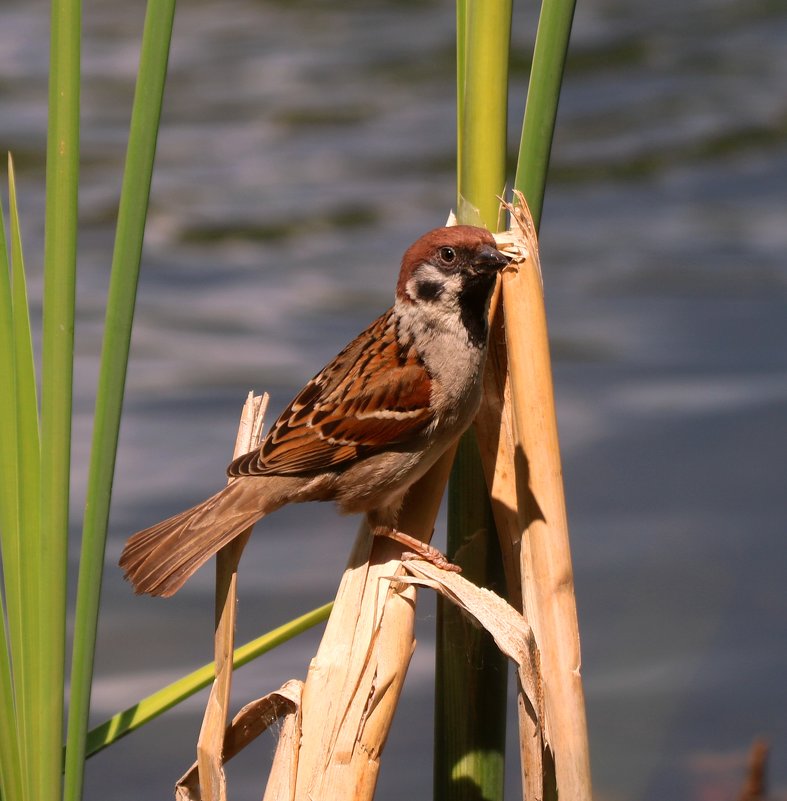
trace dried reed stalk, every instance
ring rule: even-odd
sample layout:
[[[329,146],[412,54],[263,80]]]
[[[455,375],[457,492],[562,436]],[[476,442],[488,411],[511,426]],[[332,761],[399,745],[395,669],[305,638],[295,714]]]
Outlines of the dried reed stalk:
[[[238,564],[251,532],[250,528],[218,552],[216,563],[216,586],[214,647],[216,674],[209,696],[197,745],[197,758],[200,797],[205,801],[226,801],[226,781],[222,765],[232,679],[234,642],[237,602],[237,576]],[[259,445],[269,395],[255,396],[250,392],[242,411],[233,457],[241,456]]]
[[[490,310],[490,334],[487,360],[483,381],[483,394],[480,408],[474,423],[479,451],[492,506],[501,547],[509,603],[521,612],[523,608],[522,603],[521,568],[520,558],[521,530],[517,508],[516,473],[514,461],[516,442],[510,396],[510,387],[500,287],[498,283],[498,289],[492,299]]]
[[[553,756],[556,787],[550,788],[548,753],[545,780],[549,792],[574,801],[591,801],[591,786],[586,721],[580,671],[579,637],[560,459],[546,321],[537,240],[532,219],[521,194],[512,213],[513,240],[509,243],[499,239],[501,248],[511,244],[527,255],[504,271],[502,284],[505,343],[500,336],[500,322],[494,329],[485,383],[488,393],[477,421],[483,461],[499,531],[511,540],[506,546],[509,577],[517,573],[513,558],[518,547],[524,611],[540,649],[546,713],[546,735]],[[532,753],[533,716],[520,707],[520,740],[522,744],[525,798],[533,797],[535,777],[526,775],[536,767],[536,755]]]
[[[373,798],[379,767],[379,762],[414,646],[413,629],[416,584],[428,586],[444,595],[491,633],[502,652],[515,662],[521,699],[531,709],[535,736],[541,744],[543,705],[538,652],[533,634],[523,617],[509,604],[489,590],[477,587],[461,576],[422,561],[401,561],[401,544],[371,537],[366,527],[362,526],[319,651],[309,668],[300,709],[300,744],[295,730],[284,744],[281,740],[263,801],[332,801],[337,798],[359,801]],[[400,518],[401,529],[428,539],[454,455],[450,453],[411,491]],[[543,775],[539,762],[535,775]],[[543,745],[535,751],[541,757]]]
[[[491,334],[488,361],[484,379],[485,387],[484,399],[475,423],[480,452],[503,556],[509,602],[522,613],[522,591],[520,555],[521,547],[521,527],[518,510],[515,435],[512,415],[502,314],[501,309],[495,316]],[[544,787],[553,783],[553,777],[547,775],[550,759],[544,764],[546,745],[546,721],[542,719],[540,727],[532,705],[520,691],[517,704],[519,727],[520,761],[523,801],[540,801],[546,797]]]
[[[518,472],[516,466],[516,436],[511,405],[510,386],[502,309],[498,294],[493,300],[489,352],[484,378],[484,396],[475,423],[478,443],[501,547],[506,578],[509,603],[522,613],[521,526],[518,508]],[[550,796],[544,789],[554,784],[554,777],[547,751],[546,721],[537,719],[536,710],[525,694],[519,691],[517,703],[519,727],[520,761],[523,801],[539,801]]]
[[[266,792],[265,801],[334,801],[359,801],[372,798],[379,770],[379,763],[414,646],[415,589],[393,579],[402,575],[402,545],[386,539],[372,537],[366,526],[362,525],[341,584],[318,652],[310,665],[302,696],[300,748],[297,755],[297,777],[293,794]],[[452,449],[408,494],[399,521],[400,529],[425,541],[429,541],[454,454]],[[269,787],[281,784],[276,772],[290,770],[286,760],[270,774]]]
[[[283,719],[280,730],[277,757],[282,750],[297,753],[297,744],[300,728],[299,717],[302,682],[295,680],[289,680],[279,690],[245,705],[233,719],[231,724],[224,733],[221,763],[225,763],[235,756],[277,720]],[[175,801],[201,801],[199,770],[199,766],[196,761],[176,784]],[[295,776],[282,775],[283,781],[292,780]]]
[[[405,570],[403,574],[378,579],[392,582],[391,590],[401,592],[418,586],[428,587],[442,594],[491,635],[501,652],[515,663],[520,691],[535,712],[536,724],[543,720],[543,696],[539,666],[539,655],[532,631],[519,612],[492,591],[477,586],[462,576],[421,560],[392,561]],[[296,799],[300,745],[303,736],[302,707],[303,683],[291,679],[277,691],[247,704],[235,717],[225,732],[222,761],[227,762],[254,740],[274,722],[280,719],[279,741],[264,799]],[[348,769],[337,786],[308,793],[308,798],[326,798],[328,793],[342,790],[348,781],[354,781],[355,790],[350,798],[369,797],[373,791],[379,760],[360,758],[356,772]],[[388,712],[382,717],[383,726],[374,723],[374,699],[370,697],[363,727],[375,730],[372,737],[366,731],[356,740],[362,757],[365,748],[379,742],[378,757],[390,719]],[[176,801],[201,801],[198,764],[194,763],[178,782],[176,788]],[[374,689],[380,701],[390,686],[383,677]],[[398,694],[394,693],[385,708],[392,712]],[[361,548],[370,541],[363,535],[357,542]],[[327,765],[338,757],[335,751],[328,756]]]

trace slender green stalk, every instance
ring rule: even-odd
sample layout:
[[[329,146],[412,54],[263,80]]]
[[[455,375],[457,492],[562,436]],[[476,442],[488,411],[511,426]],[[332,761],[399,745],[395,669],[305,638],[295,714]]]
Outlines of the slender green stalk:
[[[64,799],[78,801],[81,795],[98,613],[111,494],[140,262],[175,8],[175,0],[150,0],[147,8],[114,248],[98,389],[82,542],[73,653]]]
[[[439,599],[435,749],[435,799],[503,798],[506,714],[507,664],[487,634],[470,631],[455,608]],[[457,138],[458,222],[497,228],[499,200],[505,186],[508,68],[511,16],[511,1],[457,0],[457,55],[458,125]],[[465,434],[458,450],[449,486],[448,527],[448,553],[476,583],[487,586],[499,577],[502,567],[486,486],[477,453],[474,432]],[[481,529],[486,535],[476,536]]]
[[[452,603],[439,600],[437,613],[438,633],[437,687],[435,717],[435,801],[473,801],[480,798],[492,800],[503,798],[506,715],[507,662],[487,631],[473,625]],[[462,565],[464,577],[475,584],[487,587],[502,595],[506,593],[501,554],[479,461],[475,436],[465,436],[460,443],[449,485],[448,504],[448,522],[452,547],[455,534],[466,537],[459,551],[449,547],[450,558]]]
[[[467,26],[468,0],[456,0],[456,75],[457,97],[457,116],[456,120],[457,146],[456,160],[457,166],[457,176],[462,176],[462,159],[464,151],[464,121],[467,42]]]
[[[15,362],[12,293],[5,230],[5,216],[0,200],[0,375],[7,377],[0,391],[0,546],[3,556],[6,599],[11,597],[17,627],[20,627],[20,590],[18,581],[19,569],[17,453],[17,426]],[[5,799],[24,798],[22,771],[21,737],[18,730],[12,678],[10,645],[3,594],[0,592],[0,797]],[[16,587],[12,577],[17,577]]]
[[[22,799],[24,795],[22,776],[22,765],[13,694],[8,637],[5,619],[5,608],[0,594],[0,677],[0,799]]]
[[[514,187],[524,193],[537,229],[540,224],[543,202],[561,86],[576,0],[544,0],[539,20],[527,97]]]
[[[214,680],[215,662],[211,662],[156,692],[114,716],[88,733],[86,757],[92,756],[122,737],[138,728],[207,686]],[[240,667],[327,619],[333,606],[331,602],[309,612],[236,649],[233,655],[233,669]]]
[[[18,526],[17,437],[14,323],[10,269],[5,230],[5,214],[0,197],[0,373],[4,378],[0,390],[0,543],[5,551],[6,547],[18,546]],[[3,560],[7,570],[14,562],[9,556],[9,561]]]
[[[458,215],[460,222],[482,224],[492,230],[497,230],[499,199],[505,185],[508,86],[508,68],[511,24],[511,0],[460,0],[467,4],[466,19],[467,40],[464,48],[465,56],[464,97],[457,100],[463,111],[458,138],[460,152],[458,156]]]
[[[67,555],[69,504],[74,322],[78,200],[81,0],[53,0],[51,10],[49,113],[47,145],[46,200],[42,354],[41,435],[46,457],[41,460],[40,547],[36,566],[39,574],[39,620],[35,675],[36,747],[33,792],[36,801],[57,801],[61,794],[61,761],[64,685]]]
[[[9,189],[11,232],[12,293],[14,342],[17,470],[17,540],[10,542],[10,561],[6,581],[10,636],[17,714],[26,798],[37,799],[35,790],[38,779],[38,740],[40,728],[44,723],[41,717],[40,649],[38,640],[40,608],[38,562],[40,542],[40,453],[35,368],[13,165],[9,156]]]

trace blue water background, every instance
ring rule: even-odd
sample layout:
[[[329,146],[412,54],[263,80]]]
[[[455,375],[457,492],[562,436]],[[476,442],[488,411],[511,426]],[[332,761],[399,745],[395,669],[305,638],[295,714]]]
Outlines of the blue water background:
[[[542,251],[579,611],[596,798],[600,801],[724,801],[735,798],[750,741],[761,733],[772,742],[772,797],[787,799],[787,546],[787,5],[773,0],[662,1],[579,0],[542,225]],[[211,658],[212,571],[204,570],[172,601],[134,598],[114,565],[128,533],[200,499],[221,485],[242,401],[249,387],[270,392],[274,411],[390,301],[400,252],[420,233],[443,222],[454,201],[453,5],[449,2],[191,1],[178,8],[141,279],[107,557],[93,712],[95,723]],[[85,0],[83,147],[74,448],[74,527],[81,516],[103,308],[144,4]],[[324,506],[283,510],[263,525],[243,559],[238,637],[243,641],[333,597],[357,525]],[[0,150],[15,152],[32,297],[40,297],[48,24],[48,5],[40,0],[5,0],[0,7]],[[204,693],[88,763],[86,799],[170,798],[172,784],[192,759]],[[425,593],[419,604],[419,643],[383,762],[378,798],[429,798],[434,603]],[[234,707],[305,674],[317,635],[287,645],[237,674]],[[510,115],[511,142],[518,142],[536,10],[517,5]],[[233,799],[258,799],[274,737],[229,767]],[[509,797],[516,797],[518,766],[513,747],[507,772]]]

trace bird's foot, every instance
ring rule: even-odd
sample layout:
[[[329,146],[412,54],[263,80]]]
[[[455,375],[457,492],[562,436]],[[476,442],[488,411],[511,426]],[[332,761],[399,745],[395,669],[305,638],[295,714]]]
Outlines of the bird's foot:
[[[428,562],[441,569],[452,572],[461,572],[461,568],[453,563],[437,548],[405,533],[389,527],[378,526],[374,528],[374,536],[384,536],[405,546],[409,549],[402,553],[402,561],[421,559]]]

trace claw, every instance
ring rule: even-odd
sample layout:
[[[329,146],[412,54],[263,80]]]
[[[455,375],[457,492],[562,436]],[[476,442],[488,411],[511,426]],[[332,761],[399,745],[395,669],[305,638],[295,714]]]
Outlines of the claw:
[[[461,568],[449,560],[440,550],[405,533],[389,527],[378,526],[373,529],[374,536],[384,536],[406,546],[410,549],[402,553],[402,561],[422,559],[441,569],[451,572],[461,573]]]

